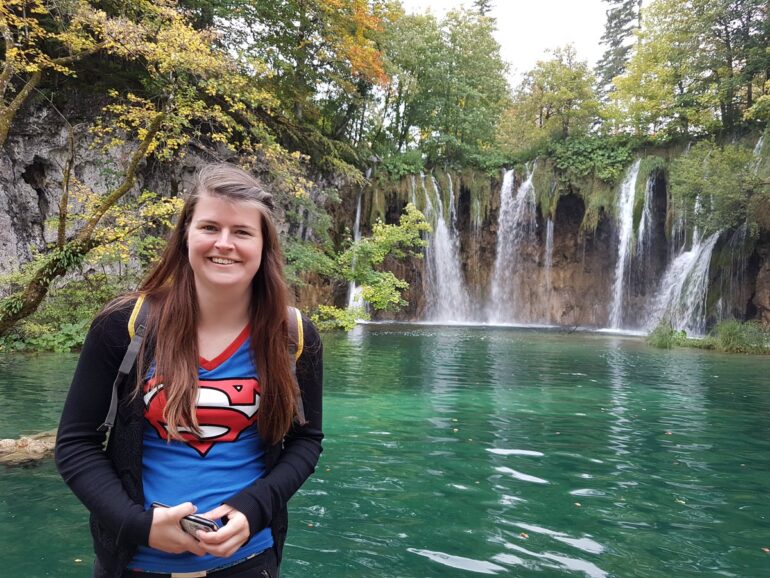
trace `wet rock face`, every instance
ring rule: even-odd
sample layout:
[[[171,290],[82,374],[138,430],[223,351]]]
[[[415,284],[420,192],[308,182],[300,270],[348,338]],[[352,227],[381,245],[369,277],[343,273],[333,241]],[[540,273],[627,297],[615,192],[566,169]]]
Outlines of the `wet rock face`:
[[[612,255],[612,228],[606,214],[601,217],[595,232],[581,232],[580,227],[585,211],[583,200],[575,195],[567,195],[560,198],[554,220],[554,244],[550,277],[550,297],[543,300],[545,308],[545,322],[568,326],[604,326],[608,317],[609,295],[614,267]]]
[[[759,264],[756,278],[755,289],[750,305],[756,312],[756,319],[767,325],[770,325],[770,238],[765,237],[763,244],[757,249],[756,254],[758,258]]]
[[[603,212],[594,231],[581,230],[586,208],[583,199],[578,193],[561,195],[555,211],[553,229],[553,246],[549,269],[546,251],[547,222],[538,209],[535,239],[521,247],[516,262],[515,287],[511,287],[516,311],[511,313],[511,321],[532,324],[552,324],[566,326],[605,327],[609,324],[619,234],[614,215]],[[643,330],[650,328],[652,309],[660,283],[673,256],[667,234],[668,188],[664,173],[658,170],[653,179],[648,237],[644,247],[635,247],[626,269],[623,304],[623,328]],[[476,308],[473,321],[485,321],[496,257],[500,182],[492,184],[498,195],[490,200],[489,211],[481,223],[473,226],[468,192],[461,188],[458,195],[457,216],[462,273],[471,299]],[[758,318],[770,324],[770,237],[759,241],[740,282],[743,286],[729,289],[751,296],[735,306],[732,315],[741,318]],[[396,314],[378,314],[376,318],[409,320],[426,318],[428,289],[424,260],[415,259],[402,263],[391,262],[387,268],[411,284],[404,296],[410,305]],[[719,262],[712,262],[712,285],[718,282]],[[400,207],[390,207],[390,199],[387,213],[396,212]],[[710,325],[716,323],[712,314]]]

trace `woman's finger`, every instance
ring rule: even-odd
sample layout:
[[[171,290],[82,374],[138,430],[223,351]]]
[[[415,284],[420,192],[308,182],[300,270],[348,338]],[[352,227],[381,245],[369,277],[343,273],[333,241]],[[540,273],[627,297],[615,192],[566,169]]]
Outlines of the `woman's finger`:
[[[216,556],[225,557],[230,556],[248,540],[249,536],[249,528],[247,519],[243,514],[233,509],[228,516],[228,523],[215,532],[208,532],[198,531],[197,535],[200,541],[200,545],[209,553]]]

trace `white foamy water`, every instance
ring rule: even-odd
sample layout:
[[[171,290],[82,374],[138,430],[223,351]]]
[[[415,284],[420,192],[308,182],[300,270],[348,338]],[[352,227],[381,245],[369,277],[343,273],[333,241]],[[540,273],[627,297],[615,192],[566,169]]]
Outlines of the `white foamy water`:
[[[612,294],[613,299],[610,312],[609,327],[615,329],[621,328],[623,313],[623,302],[625,291],[626,271],[630,257],[631,242],[633,234],[633,212],[635,196],[636,182],[640,167],[641,160],[637,159],[628,172],[619,190],[618,205],[619,240]]]

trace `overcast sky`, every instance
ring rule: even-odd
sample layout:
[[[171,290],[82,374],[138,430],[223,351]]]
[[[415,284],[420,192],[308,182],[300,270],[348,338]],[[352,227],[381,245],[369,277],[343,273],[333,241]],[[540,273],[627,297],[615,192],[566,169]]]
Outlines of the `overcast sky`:
[[[604,49],[599,43],[604,27],[607,4],[599,0],[492,0],[493,12],[489,15],[497,19],[497,39],[501,46],[501,56],[511,67],[510,79],[513,86],[518,84],[522,75],[533,68],[537,61],[548,58],[547,50],[573,43],[579,57],[593,66],[600,59]],[[437,16],[441,16],[450,9],[462,6],[472,7],[473,0],[401,0],[407,13],[430,12]]]

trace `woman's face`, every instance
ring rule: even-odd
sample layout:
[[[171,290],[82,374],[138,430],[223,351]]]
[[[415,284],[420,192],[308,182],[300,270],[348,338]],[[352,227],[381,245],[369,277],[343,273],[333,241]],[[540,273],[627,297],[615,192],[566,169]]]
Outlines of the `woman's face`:
[[[192,216],[187,235],[188,257],[198,289],[247,291],[261,264],[263,244],[261,213],[255,204],[247,202],[233,201],[203,193],[198,200]]]

